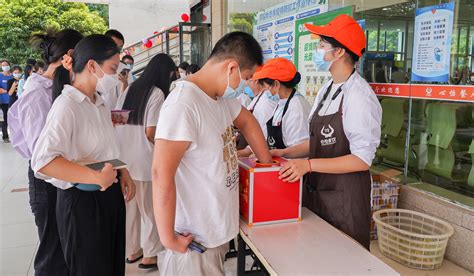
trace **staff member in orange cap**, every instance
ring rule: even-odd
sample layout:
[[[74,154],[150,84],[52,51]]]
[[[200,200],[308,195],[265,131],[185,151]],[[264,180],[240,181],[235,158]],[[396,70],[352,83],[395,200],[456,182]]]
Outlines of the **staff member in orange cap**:
[[[314,63],[321,70],[329,70],[333,78],[319,92],[309,119],[310,139],[296,146],[279,151],[274,151],[272,154],[292,158],[310,157],[307,159],[293,159],[282,168],[280,178],[291,182],[310,172],[309,180],[305,185],[303,201],[306,206],[318,215],[353,238],[369,250],[370,243],[370,220],[371,210],[370,201],[371,179],[369,169],[380,141],[382,109],[371,87],[354,69],[356,63],[365,50],[365,36],[363,31],[354,19],[346,15],[340,15],[324,26],[305,25],[308,30],[320,37],[320,42],[314,57]]]
[[[253,80],[257,80],[263,86],[265,90],[269,90],[273,98],[278,99],[278,103],[273,112],[273,116],[266,123],[266,127],[263,131],[270,149],[282,149],[296,145],[308,139],[309,137],[307,119],[310,113],[311,107],[305,98],[299,92],[298,94],[295,88],[301,80],[301,76],[292,62],[284,58],[275,58],[270,60],[258,71],[254,75]],[[252,154],[252,150],[248,147],[238,153],[241,156],[247,156]]]

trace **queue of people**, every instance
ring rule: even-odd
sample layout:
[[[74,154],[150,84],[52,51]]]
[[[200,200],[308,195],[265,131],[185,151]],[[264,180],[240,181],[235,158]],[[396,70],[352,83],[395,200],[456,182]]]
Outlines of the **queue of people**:
[[[30,74],[21,96],[11,104],[8,118],[13,147],[30,162],[29,175],[30,202],[41,241],[35,259],[35,275],[125,275],[125,265],[137,263],[141,269],[159,269],[162,275],[224,275],[224,256],[239,230],[239,186],[238,157],[254,155],[261,163],[272,163],[272,156],[282,156],[290,159],[280,172],[281,180],[292,182],[306,175],[302,203],[318,215],[368,248],[370,217],[370,167],[380,136],[381,107],[371,88],[354,69],[365,48],[365,34],[354,19],[343,14],[324,26],[306,25],[307,29],[321,38],[314,55],[314,63],[321,70],[328,70],[333,78],[319,92],[313,108],[297,90],[301,76],[292,62],[281,57],[264,61],[261,47],[252,35],[242,32],[232,32],[222,37],[215,45],[208,60],[201,68],[185,63],[178,65],[166,54],[155,55],[138,78],[132,76],[133,56],[119,56],[125,40],[117,30],[85,37],[75,30],[68,29],[52,34],[34,36],[35,46],[42,50],[46,69],[43,74]],[[4,105],[4,94],[12,95],[23,72],[4,61],[2,79],[9,77],[2,89],[2,110]],[[111,110],[129,111],[125,124],[115,125],[111,119]],[[208,248],[205,252],[190,251],[188,247],[193,240]],[[106,161],[97,171],[86,165]],[[127,167],[114,165],[112,159],[124,162]],[[239,133],[236,145],[235,130]]]

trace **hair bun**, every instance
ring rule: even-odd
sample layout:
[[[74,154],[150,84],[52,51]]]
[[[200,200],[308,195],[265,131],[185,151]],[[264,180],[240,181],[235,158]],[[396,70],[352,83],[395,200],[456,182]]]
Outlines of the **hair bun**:
[[[292,80],[291,79],[291,84],[295,86],[299,84],[301,80],[301,74],[298,72],[296,72],[296,73]]]

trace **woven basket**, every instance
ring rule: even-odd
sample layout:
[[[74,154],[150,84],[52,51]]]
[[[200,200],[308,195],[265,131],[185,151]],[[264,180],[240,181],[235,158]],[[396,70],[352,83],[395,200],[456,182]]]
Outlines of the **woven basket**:
[[[384,209],[374,212],[373,217],[377,225],[378,242],[381,252],[386,256],[406,266],[418,269],[435,269],[440,267],[443,261],[449,237],[453,235],[454,231],[453,227],[448,223],[425,214],[409,210],[401,209]]]

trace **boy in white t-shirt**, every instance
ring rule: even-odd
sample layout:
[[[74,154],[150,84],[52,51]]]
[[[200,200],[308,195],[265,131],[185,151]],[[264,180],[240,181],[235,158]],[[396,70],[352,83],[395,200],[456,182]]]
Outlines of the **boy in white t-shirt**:
[[[238,235],[239,223],[239,207],[238,196],[239,190],[237,153],[234,139],[233,126],[238,128],[252,147],[257,157],[264,163],[271,163],[271,157],[262,132],[256,119],[235,99],[238,95],[237,87],[244,80],[250,79],[258,66],[263,62],[262,50],[258,43],[251,35],[241,32],[234,32],[226,35],[218,41],[206,63],[201,70],[178,83],[164,103],[158,120],[153,165],[153,192],[155,216],[161,241],[167,250],[160,259],[160,272],[164,275],[223,275],[224,256],[228,242]],[[206,246],[208,250],[203,254],[188,250],[188,245],[194,240]],[[174,231],[188,235],[181,236]]]

